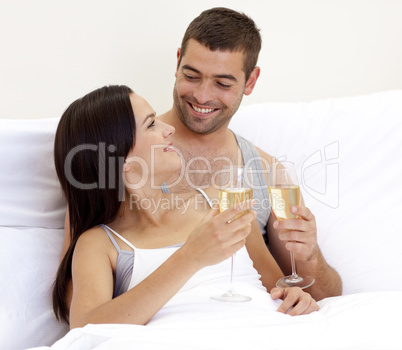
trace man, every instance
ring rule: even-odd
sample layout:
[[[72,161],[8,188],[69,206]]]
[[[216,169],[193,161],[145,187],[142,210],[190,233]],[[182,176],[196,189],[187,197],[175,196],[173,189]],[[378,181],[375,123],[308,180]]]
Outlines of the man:
[[[214,174],[221,169],[223,165],[244,163],[258,155],[262,161],[254,162],[254,167],[262,169],[275,159],[260,149],[257,150],[247,141],[231,132],[228,128],[229,122],[241,103],[243,95],[251,95],[260,74],[260,68],[256,66],[261,44],[260,34],[253,21],[243,14],[224,8],[215,8],[205,11],[191,22],[184,35],[181,47],[177,52],[176,82],[173,90],[174,104],[172,109],[159,118],[165,122],[174,126],[176,130],[174,141],[183,154],[187,167],[186,182],[192,186],[208,189],[214,178]],[[303,205],[293,208],[299,219],[277,221],[267,208],[257,208],[259,225],[271,253],[284,273],[289,275],[291,271],[289,252],[293,250],[299,274],[309,275],[315,278],[315,284],[307,289],[314,298],[319,300],[325,297],[340,295],[342,290],[341,280],[336,271],[327,264],[318,246],[315,218],[308,208]],[[260,178],[259,185],[263,189],[255,192],[255,197],[261,201],[267,195],[266,184]]]

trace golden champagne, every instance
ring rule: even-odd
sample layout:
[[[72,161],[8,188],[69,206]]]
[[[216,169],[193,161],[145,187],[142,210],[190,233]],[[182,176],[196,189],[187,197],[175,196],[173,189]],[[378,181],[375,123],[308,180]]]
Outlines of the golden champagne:
[[[219,203],[220,213],[228,209],[238,203],[244,202],[244,201],[253,199],[253,192],[252,188],[231,188],[227,189],[223,188],[219,190]],[[242,214],[236,216],[235,219],[242,215]]]
[[[288,219],[298,217],[295,215],[291,214],[290,209],[292,206],[296,206],[300,205],[300,190],[299,186],[295,185],[278,185],[274,186],[268,186],[269,196],[273,212],[278,220]]]

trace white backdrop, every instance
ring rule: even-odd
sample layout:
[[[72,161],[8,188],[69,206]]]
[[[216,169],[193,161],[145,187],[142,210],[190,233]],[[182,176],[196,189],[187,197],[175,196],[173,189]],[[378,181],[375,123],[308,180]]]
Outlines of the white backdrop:
[[[127,84],[148,100],[158,113],[162,113],[171,107],[177,49],[185,29],[191,20],[203,10],[215,6],[227,6],[244,12],[252,17],[261,29],[263,46],[259,61],[262,71],[259,81],[252,95],[244,99],[244,104],[268,101],[309,101],[314,99],[352,95],[402,88],[402,1],[398,0],[220,0],[191,1],[187,0],[132,1],[128,0],[76,0],[62,1],[50,0],[0,0],[0,118],[31,118],[59,116],[73,100],[98,87],[109,84]]]

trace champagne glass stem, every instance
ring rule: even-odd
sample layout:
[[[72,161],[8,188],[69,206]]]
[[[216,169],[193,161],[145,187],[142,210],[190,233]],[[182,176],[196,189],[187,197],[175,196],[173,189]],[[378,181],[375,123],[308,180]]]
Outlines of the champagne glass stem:
[[[231,271],[230,284],[229,293],[235,294],[234,287],[234,277],[235,259],[236,253],[234,253],[231,258]]]
[[[252,173],[250,168],[246,167],[229,166],[222,171],[221,178],[221,186],[219,190],[219,204],[220,212],[227,210],[234,205],[244,202],[245,200],[252,199],[253,195],[252,182]],[[231,256],[230,266],[230,278],[229,289],[224,294],[210,297],[214,300],[222,301],[245,302],[251,300],[251,297],[239,294],[235,292],[234,284],[235,274],[234,272],[235,268],[236,253]],[[233,218],[235,221],[241,214]]]
[[[298,277],[297,273],[296,272],[296,268],[295,264],[294,253],[292,252],[290,252],[291,262],[292,275],[292,279],[297,279]]]

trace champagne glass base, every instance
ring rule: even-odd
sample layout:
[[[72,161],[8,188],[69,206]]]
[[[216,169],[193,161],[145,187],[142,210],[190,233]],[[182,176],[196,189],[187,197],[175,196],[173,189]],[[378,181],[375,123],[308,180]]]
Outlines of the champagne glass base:
[[[298,275],[294,276],[293,275],[289,275],[284,277],[277,281],[276,285],[278,288],[297,287],[301,288],[302,289],[307,288],[314,284],[315,280],[315,279],[309,276],[302,276]]]
[[[248,296],[242,295],[232,291],[229,291],[221,295],[216,296],[212,296],[211,299],[224,302],[246,302],[251,300],[252,298]]]

